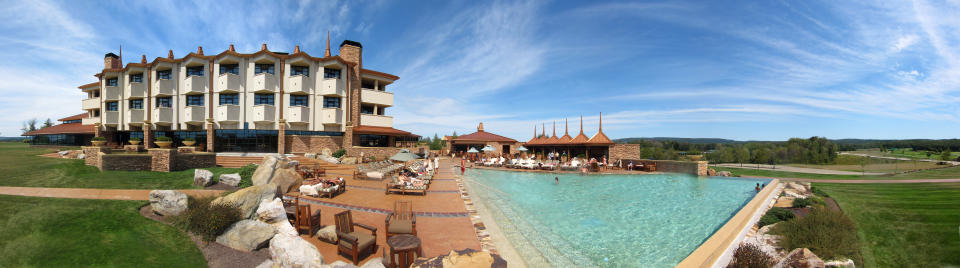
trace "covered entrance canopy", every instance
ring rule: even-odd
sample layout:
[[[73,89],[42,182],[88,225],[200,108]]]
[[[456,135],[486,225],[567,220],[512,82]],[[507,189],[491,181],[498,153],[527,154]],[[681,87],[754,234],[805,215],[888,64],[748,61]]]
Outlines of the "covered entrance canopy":
[[[471,148],[483,148],[488,146],[495,151],[485,151],[494,154],[512,154],[517,152],[516,149],[519,145],[519,142],[513,139],[485,131],[482,122],[478,126],[476,132],[465,135],[459,136],[451,141],[451,151],[458,154],[466,153]]]
[[[560,137],[556,137],[556,127],[554,123],[553,134],[550,136],[546,136],[544,123],[541,134],[536,134],[536,125],[534,129],[534,137],[524,144],[531,154],[536,154],[542,157],[552,152],[559,155],[565,159],[572,157],[585,157],[586,159],[595,158],[600,162],[602,157],[609,157],[609,147],[614,144],[602,131],[602,115],[601,113],[598,132],[589,138],[584,134],[582,116],[580,124],[580,133],[574,137],[569,136],[568,127],[565,122],[564,136]]]

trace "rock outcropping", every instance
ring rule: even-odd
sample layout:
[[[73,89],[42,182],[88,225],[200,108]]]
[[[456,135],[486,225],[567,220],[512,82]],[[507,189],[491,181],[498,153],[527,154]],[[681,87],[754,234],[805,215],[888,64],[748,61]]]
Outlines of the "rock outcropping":
[[[178,215],[185,211],[186,211],[188,203],[188,196],[182,192],[171,190],[154,190],[149,193],[149,202],[154,213],[165,216],[173,216]]]
[[[249,187],[242,189],[228,195],[215,199],[211,204],[227,204],[237,207],[241,212],[241,216],[246,219],[253,219],[256,215],[256,211],[260,205],[260,202],[265,199],[270,200],[280,196],[277,190],[277,185],[273,184],[264,184]]]
[[[785,257],[774,267],[779,268],[824,268],[825,264],[823,261],[807,248],[797,248],[792,251]]]
[[[233,173],[231,174],[221,174],[219,177],[219,183],[220,183],[236,187],[237,186],[238,186],[241,180],[241,176],[237,173]]]
[[[215,241],[230,248],[248,252],[266,246],[268,241],[275,235],[276,229],[269,224],[256,220],[241,220],[233,225],[221,235]]]
[[[296,163],[290,160],[286,157],[282,155],[267,155],[254,173],[251,178],[253,185],[262,185],[272,183],[280,187],[280,192],[285,193],[291,191],[302,184],[302,179],[295,169]]]
[[[213,184],[213,174],[211,171],[202,169],[195,169],[194,180],[194,185],[204,187],[209,186]]]
[[[467,249],[460,251],[452,251],[448,254],[430,258],[418,258],[410,267],[428,268],[439,267],[490,267],[503,268],[507,267],[507,262],[497,254],[492,254],[488,252],[478,251],[471,249]]]

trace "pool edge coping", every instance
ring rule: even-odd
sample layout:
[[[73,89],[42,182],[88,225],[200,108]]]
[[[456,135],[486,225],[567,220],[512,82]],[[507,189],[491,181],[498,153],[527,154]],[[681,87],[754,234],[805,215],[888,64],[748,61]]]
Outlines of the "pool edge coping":
[[[750,201],[744,206],[719,229],[682,261],[676,267],[718,267],[722,267],[729,262],[733,252],[749,231],[762,215],[765,208],[771,206],[775,200],[779,191],[783,186],[779,179],[774,178]]]

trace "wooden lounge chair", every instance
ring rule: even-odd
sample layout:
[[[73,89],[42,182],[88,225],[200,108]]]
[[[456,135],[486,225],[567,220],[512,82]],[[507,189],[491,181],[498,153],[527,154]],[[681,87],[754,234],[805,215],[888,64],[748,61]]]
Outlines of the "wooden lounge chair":
[[[352,257],[353,262],[355,265],[359,263],[359,256],[364,253],[371,254],[375,253],[376,249],[376,232],[377,228],[367,225],[353,222],[350,209],[335,215],[337,234],[339,240],[338,247],[338,253],[345,254]],[[355,231],[354,226],[369,230],[371,234]]]
[[[346,186],[346,182],[345,180],[337,184],[337,188],[328,190],[330,188],[318,189],[318,192],[317,190],[319,196],[322,197],[332,198],[337,195],[341,194],[345,192]]]
[[[394,211],[388,214],[385,220],[385,224],[387,239],[394,235],[403,234],[408,234],[416,236],[416,220],[411,201],[405,201],[397,200],[394,205]]]
[[[308,235],[311,236],[315,235],[315,232],[320,228],[321,216],[321,211],[319,208],[315,210],[311,210],[311,206],[308,204],[296,204],[296,215],[295,226],[298,232],[302,230],[306,230]]]

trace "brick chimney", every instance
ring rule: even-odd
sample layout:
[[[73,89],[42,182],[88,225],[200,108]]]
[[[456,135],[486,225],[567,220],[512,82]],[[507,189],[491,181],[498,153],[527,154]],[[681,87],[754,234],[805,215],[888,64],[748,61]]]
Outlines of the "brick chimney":
[[[117,69],[122,68],[121,66],[121,62],[119,56],[111,52],[104,55],[104,69]]]
[[[348,62],[357,63],[362,69],[362,45],[358,42],[349,40],[345,40],[340,44],[339,56]]]

